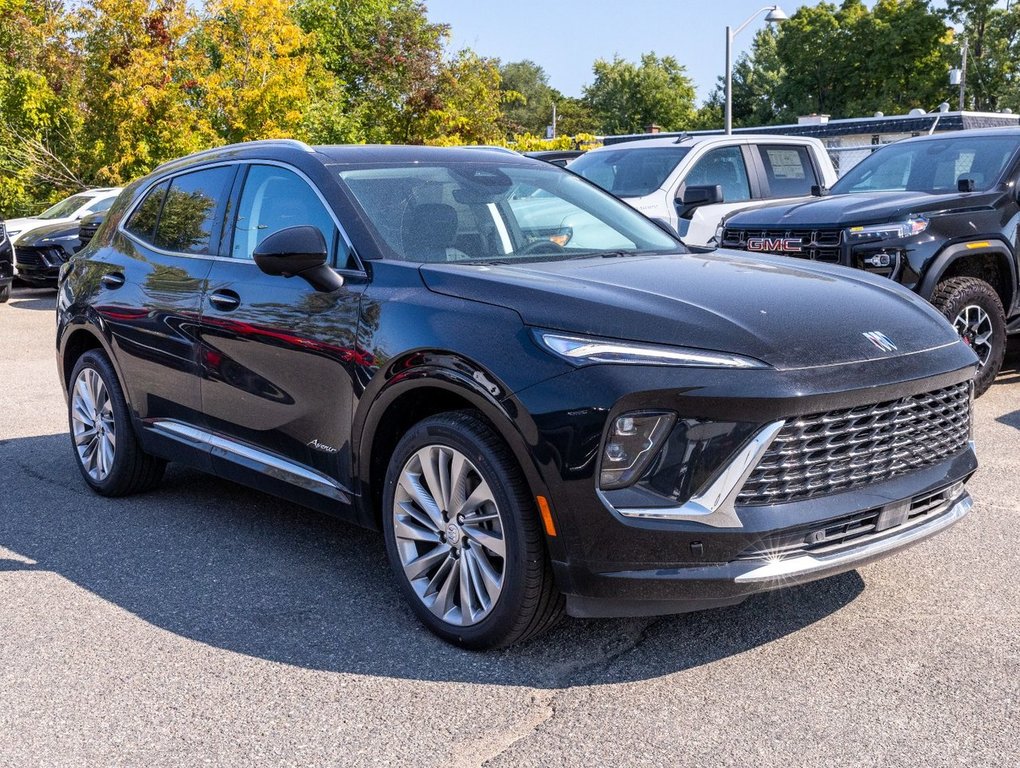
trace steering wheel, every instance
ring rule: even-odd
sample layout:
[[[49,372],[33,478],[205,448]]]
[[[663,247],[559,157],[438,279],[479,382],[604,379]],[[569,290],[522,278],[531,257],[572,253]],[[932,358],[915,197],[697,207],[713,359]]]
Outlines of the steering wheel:
[[[528,255],[548,253],[549,254],[557,254],[566,251],[566,248],[548,239],[541,239],[530,243],[517,252],[520,255]]]

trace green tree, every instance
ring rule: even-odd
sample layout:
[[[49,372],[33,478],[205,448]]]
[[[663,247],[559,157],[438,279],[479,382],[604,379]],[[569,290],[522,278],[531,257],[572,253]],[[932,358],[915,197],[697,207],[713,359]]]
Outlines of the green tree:
[[[781,28],[776,42],[776,56],[784,74],[775,87],[774,100],[779,117],[785,121],[804,114],[824,113],[839,117],[852,117],[880,110],[890,113],[903,113],[914,107],[933,108],[947,97],[946,73],[951,63],[947,32],[942,17],[933,10],[928,0],[877,0],[871,10],[860,0],[845,0],[838,8],[829,3],[801,7]]]
[[[438,107],[431,112],[425,122],[423,140],[432,144],[493,144],[503,139],[500,76],[497,60],[481,58],[469,48],[458,53],[442,67],[437,86]]]
[[[188,85],[189,99],[220,138],[229,143],[255,139],[300,136],[306,123],[304,116],[310,100],[308,77],[312,67],[308,37],[292,19],[288,0],[211,0],[189,43],[189,55],[194,71]]]
[[[750,52],[739,55],[732,72],[732,94],[733,124],[738,127],[773,124],[781,121],[784,116],[784,109],[775,99],[784,77],[784,69],[777,52],[778,30],[773,27],[765,27],[756,33]],[[725,104],[724,78],[720,77],[717,86],[698,113],[697,128],[708,129],[723,127]]]
[[[1004,8],[998,0],[947,0],[946,13],[949,19],[961,25],[962,30],[952,55],[957,66],[962,55],[962,46],[965,39],[968,48],[967,69],[965,86],[966,108],[980,110],[994,111],[1005,106],[1016,108],[1020,105],[1017,83],[1017,58],[1020,54],[1020,6],[1008,2]]]
[[[672,56],[658,57],[653,52],[642,55],[640,63],[635,64],[616,57],[613,61],[597,60],[593,66],[594,82],[585,88],[585,98],[591,109],[601,132],[611,134],[642,132],[652,122],[667,130],[679,130],[690,126],[695,118],[694,87],[684,68]]]
[[[527,133],[544,136],[546,126],[551,123],[553,103],[558,95],[548,84],[548,78],[543,68],[529,59],[500,65],[499,70],[501,81],[500,87],[503,94],[503,126],[507,136]]]

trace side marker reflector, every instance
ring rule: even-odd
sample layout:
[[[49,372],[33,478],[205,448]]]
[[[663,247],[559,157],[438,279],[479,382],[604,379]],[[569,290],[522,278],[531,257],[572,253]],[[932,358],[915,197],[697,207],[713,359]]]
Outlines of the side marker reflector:
[[[982,241],[978,242],[966,243],[966,248],[969,249],[986,248],[990,246],[990,243],[987,241]]]
[[[557,535],[549,504],[547,500],[544,496],[536,496],[536,499],[545,530],[546,534],[551,537],[556,537]]]

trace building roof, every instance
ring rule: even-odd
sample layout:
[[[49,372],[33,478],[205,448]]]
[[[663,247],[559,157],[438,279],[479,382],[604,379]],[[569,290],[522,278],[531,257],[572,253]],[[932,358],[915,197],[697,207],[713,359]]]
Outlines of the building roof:
[[[832,119],[816,122],[740,128],[734,129],[733,133],[738,135],[751,134],[784,135],[830,138],[849,135],[901,133],[922,133],[952,131],[976,128],[1009,127],[1020,127],[1020,115],[1010,113],[958,112],[935,112],[917,115],[911,114],[903,115]],[[603,143],[607,145],[651,138],[648,133],[603,137]],[[721,130],[690,132],[690,135],[722,135]],[[655,134],[656,138],[681,136],[681,132]]]

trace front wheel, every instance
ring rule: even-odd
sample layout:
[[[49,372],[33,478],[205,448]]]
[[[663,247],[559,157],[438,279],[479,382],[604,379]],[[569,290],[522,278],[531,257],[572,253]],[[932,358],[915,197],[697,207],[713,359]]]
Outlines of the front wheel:
[[[1006,349],[1006,328],[1005,315],[1000,298],[992,286],[980,279],[969,277],[954,277],[939,283],[932,295],[932,303],[950,321],[965,343],[972,347],[979,360],[979,366],[974,380],[975,396],[980,396],[990,387],[1001,367]]]
[[[487,424],[470,412],[455,412],[431,417],[417,424],[401,439],[390,460],[384,487],[383,525],[388,556],[401,590],[420,620],[439,637],[463,647],[477,649],[498,648],[533,637],[553,625],[563,613],[563,599],[555,587],[532,497],[511,452]]]

